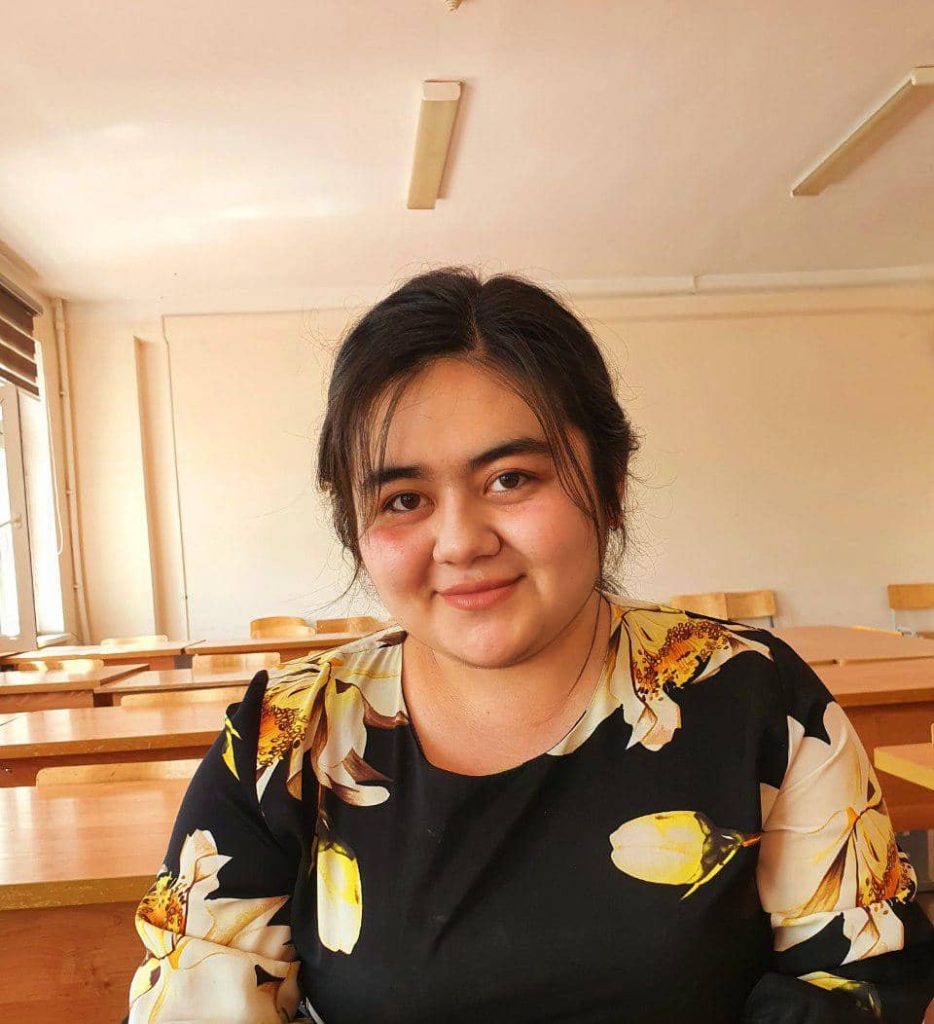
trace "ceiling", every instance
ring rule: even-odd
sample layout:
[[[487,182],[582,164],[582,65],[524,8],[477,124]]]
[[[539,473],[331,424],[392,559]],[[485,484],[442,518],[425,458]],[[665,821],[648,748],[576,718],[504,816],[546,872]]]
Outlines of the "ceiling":
[[[8,7],[0,37],[0,241],[34,268],[48,291],[74,301],[148,304],[164,312],[293,308],[359,302],[427,266],[457,261],[517,271],[587,290],[664,290],[665,283],[701,275],[794,275],[894,268],[934,276],[934,103],[842,183],[812,198],[790,198],[790,185],[919,64],[934,64],[934,5],[928,0],[788,0],[769,4],[737,0],[466,0],[452,13],[443,0],[165,1],[144,4],[34,0]],[[423,79],[456,77],[465,83],[443,196],[434,210],[408,210],[405,204]]]

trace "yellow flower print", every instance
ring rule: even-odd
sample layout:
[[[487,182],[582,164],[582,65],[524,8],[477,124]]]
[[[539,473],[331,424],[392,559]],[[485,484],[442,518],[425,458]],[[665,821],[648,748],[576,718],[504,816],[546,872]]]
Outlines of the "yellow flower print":
[[[358,939],[362,923],[362,890],[359,866],[355,855],[349,847],[325,833],[326,837],[317,837],[315,847],[315,864],[317,876],[317,918],[319,939],[326,948],[350,954]]]
[[[624,823],[610,835],[612,861],[617,868],[630,876],[652,883],[690,886],[681,898],[685,899],[716,875],[742,849],[759,842],[759,834],[748,835],[735,830],[720,828],[698,811],[668,811],[643,816]]]
[[[225,716],[225,723],[224,727],[225,737],[225,743],[222,757],[224,762],[235,778],[239,779],[235,762],[233,740],[234,738],[241,739],[240,735],[230,720],[229,716]]]
[[[917,880],[908,859],[899,852],[877,778],[848,718],[836,702],[829,702],[824,711],[823,725],[830,742],[804,734],[804,726],[789,717],[789,765],[780,791],[772,797],[761,854],[759,884],[764,909],[771,914],[778,952],[790,948],[820,931],[839,913],[842,917],[843,932],[851,947],[843,963],[903,948],[903,924],[891,908],[891,902],[909,902],[913,897]],[[793,873],[780,868],[790,861],[799,866]]]
[[[293,797],[300,798],[302,757],[310,751],[311,766],[321,786],[332,789],[345,802],[357,805],[371,805],[385,801],[389,795],[386,787],[360,784],[389,780],[365,762],[366,727],[391,728],[407,723],[396,673],[377,668],[380,646],[352,656],[318,657],[313,664],[293,668],[283,677],[273,672],[265,695],[261,715],[257,761],[257,789],[260,797],[279,761],[288,760],[287,788]]]
[[[840,977],[826,972],[816,971],[799,977],[799,979],[829,991],[842,991],[852,996],[855,1002],[875,1019],[882,1019],[882,1006],[875,986],[868,982],[862,982]]]
[[[290,927],[269,925],[270,918],[287,902],[288,896],[255,899],[235,898],[207,898],[219,887],[218,872],[232,858],[219,854],[211,832],[196,830],[183,843],[177,878],[163,870],[142,900],[136,913],[136,927],[149,955],[132,977],[130,1024],[145,1024],[182,1019],[204,991],[211,991],[217,1015],[240,1019],[245,1007],[256,1024],[289,1019],[298,1003],[297,964],[292,958]]]
[[[633,728],[627,747],[642,744],[646,749],[657,751],[669,742],[681,724],[680,710],[669,692],[711,678],[732,658],[745,651],[755,652],[771,660],[771,653],[767,646],[744,636],[745,627],[690,616],[679,610],[665,606],[623,601],[619,595],[602,591],[611,604],[611,632],[607,656],[594,698],[586,713],[565,738],[548,753],[564,756],[576,750],[608,716],[621,707],[626,721]]]

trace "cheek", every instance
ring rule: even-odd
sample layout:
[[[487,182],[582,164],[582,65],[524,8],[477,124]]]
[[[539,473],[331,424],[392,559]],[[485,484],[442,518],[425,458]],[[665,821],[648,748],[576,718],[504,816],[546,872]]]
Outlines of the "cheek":
[[[543,496],[538,500],[518,507],[516,513],[504,523],[502,529],[503,535],[511,546],[520,551],[532,563],[536,561],[546,562],[579,561],[582,551],[587,548],[589,534],[593,531],[590,522],[563,493]]]
[[[427,545],[412,530],[390,526],[372,527],[361,546],[361,552],[370,575],[396,586],[405,579],[416,574],[426,557],[430,557],[430,546],[427,556],[423,550]]]

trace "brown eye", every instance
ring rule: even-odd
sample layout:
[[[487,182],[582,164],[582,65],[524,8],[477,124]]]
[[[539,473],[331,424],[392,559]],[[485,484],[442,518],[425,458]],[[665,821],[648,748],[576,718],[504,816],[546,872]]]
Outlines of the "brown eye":
[[[531,475],[520,471],[507,471],[497,476],[495,480],[502,480],[506,478],[522,478],[525,480],[530,480],[532,479]],[[510,486],[505,489],[508,491],[514,491],[523,485],[521,483],[517,486]]]
[[[401,509],[393,507],[393,503],[402,498],[413,498],[417,500],[420,496],[413,492],[401,492],[388,500],[383,506],[383,511],[393,514],[398,514],[415,510],[415,508],[403,508]]]

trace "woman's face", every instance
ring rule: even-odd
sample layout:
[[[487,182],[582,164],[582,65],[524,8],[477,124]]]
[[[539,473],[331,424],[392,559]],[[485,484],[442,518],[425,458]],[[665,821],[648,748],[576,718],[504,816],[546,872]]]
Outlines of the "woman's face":
[[[569,624],[591,594],[599,571],[597,540],[592,522],[573,503],[559,481],[539,423],[529,407],[491,375],[458,359],[445,359],[426,369],[410,384],[396,408],[387,439],[385,470],[405,469],[379,486],[376,516],[360,540],[365,567],[393,619],[432,651],[478,667],[504,667],[535,654]],[[505,596],[486,608],[466,610],[451,603],[439,592],[467,581],[521,578]],[[538,442],[545,451],[503,455],[471,465],[470,460],[520,437]],[[570,439],[594,489],[589,454],[581,433],[574,427]],[[382,403],[375,412],[377,428],[382,422]],[[378,430],[374,428],[373,461]]]

